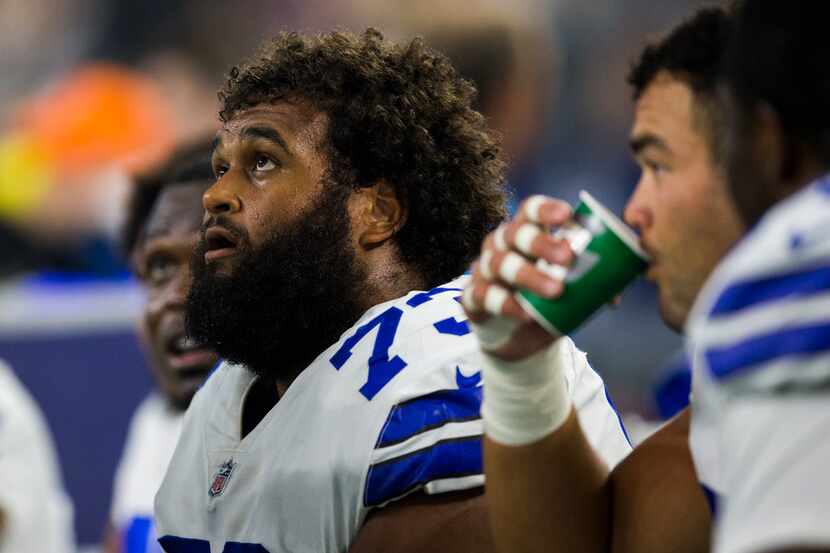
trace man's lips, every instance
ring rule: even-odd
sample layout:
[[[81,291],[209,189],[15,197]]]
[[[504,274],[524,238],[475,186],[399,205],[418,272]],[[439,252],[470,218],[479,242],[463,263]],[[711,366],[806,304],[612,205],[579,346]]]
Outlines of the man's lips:
[[[167,340],[166,351],[166,357],[168,365],[177,372],[182,374],[193,373],[194,376],[205,373],[215,362],[217,358],[215,353],[189,339],[182,333],[175,333]]]
[[[223,227],[217,226],[212,226],[206,230],[204,237],[206,245],[204,257],[206,262],[211,262],[218,259],[234,255],[236,249],[237,239],[233,233]]]
[[[650,243],[646,239],[641,237],[641,246],[649,257],[650,261],[645,274],[646,279],[653,282],[656,281],[656,272],[659,264],[655,250],[652,248]]]
[[[190,369],[197,369],[197,372],[202,373],[202,368],[212,366],[215,362],[216,356],[212,351],[204,349],[197,349],[177,354],[168,354],[168,360],[169,366],[176,371],[189,372]]]

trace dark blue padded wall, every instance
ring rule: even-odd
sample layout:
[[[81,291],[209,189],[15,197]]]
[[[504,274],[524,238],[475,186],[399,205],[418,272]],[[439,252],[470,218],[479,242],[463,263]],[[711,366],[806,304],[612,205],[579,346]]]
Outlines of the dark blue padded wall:
[[[117,330],[79,332],[59,335],[39,334],[33,337],[0,337],[0,357],[8,361],[44,411],[54,437],[63,471],[65,484],[74,504],[77,537],[81,544],[97,543],[107,518],[114,471],[123,447],[126,431],[131,414],[150,389],[151,380],[135,336],[130,328]]]

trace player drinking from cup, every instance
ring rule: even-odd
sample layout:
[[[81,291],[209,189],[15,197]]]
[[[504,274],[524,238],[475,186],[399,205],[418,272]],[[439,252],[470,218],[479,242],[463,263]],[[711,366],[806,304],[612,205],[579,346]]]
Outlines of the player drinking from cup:
[[[484,368],[487,492],[494,535],[502,551],[619,551],[643,553],[708,551],[710,512],[697,478],[688,445],[689,411],[681,413],[610,472],[586,443],[583,431],[568,401],[560,366],[550,355],[560,342],[527,315],[510,292],[521,287],[553,298],[562,293],[563,283],[537,270],[529,259],[540,258],[559,264],[571,262],[573,254],[568,244],[545,231],[571,221],[571,208],[563,202],[535,196],[522,204],[516,220],[503,226],[484,241],[482,257],[465,292],[465,305],[490,361]],[[681,330],[699,290],[716,264],[738,237],[743,228],[729,200],[719,131],[725,117],[716,99],[720,65],[732,27],[730,16],[720,9],[705,9],[644,50],[630,73],[636,104],[629,145],[643,173],[626,210],[626,220],[640,231],[643,246],[652,259],[647,276],[658,284],[661,315],[670,327]],[[517,268],[514,279],[505,278],[504,264],[509,258]]]
[[[516,445],[490,431],[490,419],[510,438],[510,418],[504,416],[504,381],[516,385],[530,377],[509,372],[554,339],[527,325],[511,336],[500,334],[501,349],[490,351],[492,366],[484,371],[486,392],[485,417],[488,484],[496,539],[506,551],[532,551],[561,545],[577,526],[593,532],[571,536],[569,551],[709,551],[704,536],[710,535],[695,489],[696,476],[714,492],[713,507],[717,513],[713,542],[716,553],[830,552],[830,531],[826,522],[830,489],[823,473],[830,455],[826,438],[830,425],[827,390],[830,379],[830,329],[827,291],[830,287],[830,204],[828,132],[828,72],[822,61],[830,53],[822,32],[829,12],[825,3],[784,3],[773,0],[746,0],[737,10],[717,93],[722,112],[721,153],[728,169],[728,189],[749,231],[707,274],[689,274],[702,243],[671,258],[671,234],[659,235],[659,210],[645,208],[648,195],[666,201],[691,192],[703,200],[692,179],[678,179],[691,166],[659,132],[638,138],[648,114],[645,93],[638,102],[632,142],[644,173],[625,215],[642,232],[644,244],[655,255],[649,275],[661,288],[661,310],[668,323],[685,323],[694,373],[691,409],[636,450],[608,476],[582,444],[581,430],[562,399],[551,393],[538,403],[555,402],[557,408],[526,409],[521,413],[540,430],[534,440]],[[489,319],[481,299],[493,285],[478,272],[471,289],[469,309],[482,327],[483,347],[495,339],[494,326],[505,327],[516,306],[506,304]],[[698,213],[690,201],[672,212],[676,232],[692,247],[705,229],[685,226],[695,214],[712,229],[718,229],[714,208]],[[544,199],[528,202],[522,216],[546,228],[568,221],[567,206]],[[528,372],[545,375],[544,389],[557,390],[557,365],[537,363]],[[543,275],[533,275],[531,264],[523,264],[525,287],[548,285]],[[686,282],[699,281],[683,303],[681,272],[684,256],[688,259]],[[520,531],[535,526],[537,534],[524,539]],[[508,228],[505,244],[515,246]],[[559,476],[572,469],[567,484]],[[555,516],[566,509],[572,519]],[[497,375],[491,387],[489,373]]]

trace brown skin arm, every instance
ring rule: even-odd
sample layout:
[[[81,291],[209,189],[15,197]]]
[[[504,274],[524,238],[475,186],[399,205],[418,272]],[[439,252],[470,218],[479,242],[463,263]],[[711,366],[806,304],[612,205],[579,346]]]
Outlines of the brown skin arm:
[[[421,493],[413,495],[371,513],[348,553],[375,553],[381,551],[385,553],[496,553],[487,519],[485,499],[482,488],[431,496]]]
[[[487,476],[487,494],[494,537],[502,552],[529,553],[555,550],[591,553],[688,553],[709,551],[710,518],[708,505],[697,481],[688,446],[689,413],[687,409],[634,451],[610,475],[590,447],[573,412],[561,428],[541,441],[522,447],[506,447],[489,441],[485,441],[485,464]]]
[[[566,421],[556,432],[535,443],[518,447],[504,446],[486,439],[484,447],[487,497],[493,534],[500,552],[528,553],[559,551],[565,552],[576,551],[587,553],[608,551],[609,533],[610,495],[606,486],[609,471],[588,444],[573,410]]]
[[[688,443],[690,412],[688,407],[633,451],[612,473],[610,484],[613,503],[613,543],[615,552],[668,552],[685,553],[706,552],[710,551],[711,513],[697,477]]]

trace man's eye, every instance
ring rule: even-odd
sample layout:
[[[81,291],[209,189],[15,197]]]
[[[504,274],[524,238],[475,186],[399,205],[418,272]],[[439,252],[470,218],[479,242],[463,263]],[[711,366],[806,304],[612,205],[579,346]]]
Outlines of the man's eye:
[[[171,258],[158,256],[151,259],[147,263],[145,275],[148,282],[152,284],[157,284],[165,282],[174,275],[176,266]]]
[[[214,175],[218,178],[222,176],[226,173],[228,169],[226,165],[218,165],[214,166]]]
[[[264,155],[256,155],[255,163],[255,167],[257,171],[268,171],[276,168],[276,164],[272,159]]]
[[[645,164],[646,168],[654,174],[659,176],[661,174],[665,171],[665,166],[659,163],[650,161],[646,161]]]

